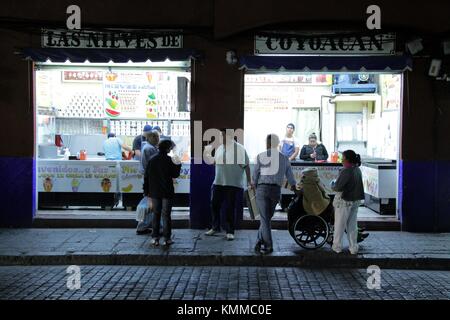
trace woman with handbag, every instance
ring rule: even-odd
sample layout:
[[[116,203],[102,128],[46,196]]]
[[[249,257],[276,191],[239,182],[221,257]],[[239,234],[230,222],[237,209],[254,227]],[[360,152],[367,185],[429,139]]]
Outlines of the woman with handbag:
[[[332,189],[337,192],[333,201],[335,212],[335,219],[333,239],[333,244],[332,248],[334,252],[338,253],[342,252],[343,233],[346,229],[349,243],[349,249],[351,254],[357,254],[359,247],[357,242],[358,238],[357,217],[358,209],[364,197],[364,191],[361,171],[359,167],[361,163],[360,155],[351,150],[347,150],[343,152],[343,166],[337,179],[332,182]]]

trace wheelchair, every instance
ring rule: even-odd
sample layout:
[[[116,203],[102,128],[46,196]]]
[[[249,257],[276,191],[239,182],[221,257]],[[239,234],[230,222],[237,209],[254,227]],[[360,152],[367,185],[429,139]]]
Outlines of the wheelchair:
[[[312,250],[320,248],[326,244],[332,245],[333,241],[334,217],[334,208],[331,201],[327,208],[319,215],[314,215],[306,213],[303,207],[303,198],[300,193],[293,198],[287,209],[288,217],[288,229],[290,234],[298,245],[305,249]]]

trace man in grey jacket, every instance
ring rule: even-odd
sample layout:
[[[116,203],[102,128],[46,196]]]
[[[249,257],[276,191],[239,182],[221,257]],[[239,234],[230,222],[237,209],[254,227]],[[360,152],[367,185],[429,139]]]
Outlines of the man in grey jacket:
[[[142,141],[141,151],[140,166],[139,170],[142,175],[144,175],[149,162],[154,156],[158,154],[158,150],[157,146],[159,142],[159,136],[157,132],[154,131],[144,132],[145,141]],[[136,233],[139,235],[147,234],[151,232],[152,220],[152,213],[148,205],[148,199],[145,194],[138,207],[136,218],[138,222]]]
[[[277,135],[273,134],[269,134],[266,139],[267,150],[257,156],[256,164],[253,174],[253,180],[256,187],[256,201],[258,209],[260,213],[260,226],[258,232],[257,241],[255,248],[255,252],[261,252],[262,246],[264,246],[264,253],[271,253],[273,250],[273,245],[271,233],[271,219],[274,213],[276,205],[279,201],[281,190],[285,177],[287,178],[292,190],[295,190],[296,181],[294,177],[288,157],[282,154],[277,148],[279,144],[279,139]]]

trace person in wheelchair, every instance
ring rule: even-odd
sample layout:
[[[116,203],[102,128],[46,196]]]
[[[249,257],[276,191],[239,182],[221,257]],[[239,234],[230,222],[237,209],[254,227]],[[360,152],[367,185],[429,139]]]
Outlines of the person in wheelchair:
[[[296,196],[288,207],[288,218],[289,232],[293,235],[293,229],[295,221],[302,216],[309,214],[319,216],[331,225],[334,225],[334,208],[331,200],[323,186],[318,175],[317,168],[311,167],[302,171],[302,177],[300,182],[297,186]],[[358,229],[358,242],[362,242],[369,234],[364,233],[364,229]]]
[[[288,220],[293,222],[300,217],[307,214],[315,215],[319,215],[327,222],[332,223],[333,217],[333,209],[330,198],[323,187],[318,176],[317,169],[313,167],[302,170],[302,177],[300,182],[297,186],[296,196],[288,207]]]

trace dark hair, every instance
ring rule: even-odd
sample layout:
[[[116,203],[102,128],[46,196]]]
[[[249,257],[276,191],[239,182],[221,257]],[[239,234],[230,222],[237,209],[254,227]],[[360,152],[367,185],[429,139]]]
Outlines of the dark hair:
[[[273,142],[278,145],[280,141],[278,136],[275,134],[268,134],[266,138],[266,145],[269,147],[276,147],[271,143]]]
[[[354,164],[359,167],[361,164],[361,160],[360,155],[355,153],[353,150],[347,150],[343,152],[343,156],[345,156],[345,157],[350,163]]]
[[[173,141],[169,140],[162,140],[161,142],[160,140],[158,147],[161,152],[169,153],[175,146],[175,143]]]
[[[295,125],[292,123],[288,123],[286,127],[287,127],[291,126],[295,132]]]
[[[115,134],[111,132],[111,133],[108,134],[108,138],[111,138],[117,136]]]

